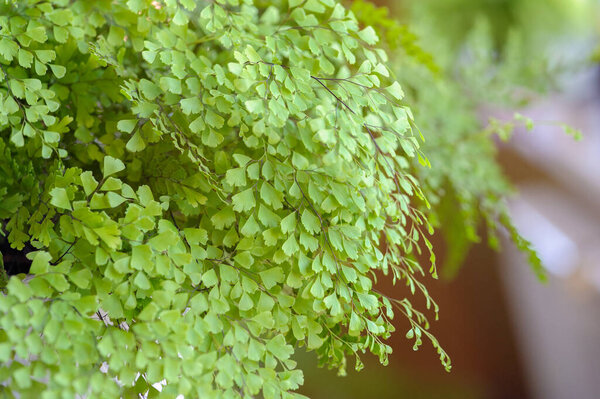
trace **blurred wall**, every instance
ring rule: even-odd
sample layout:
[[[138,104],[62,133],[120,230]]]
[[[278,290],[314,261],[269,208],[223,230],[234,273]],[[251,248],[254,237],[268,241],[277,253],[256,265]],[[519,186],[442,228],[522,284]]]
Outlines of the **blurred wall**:
[[[538,250],[550,277],[548,285],[541,285],[528,273],[522,258],[512,249],[503,253],[502,276],[516,328],[518,345],[525,361],[528,385],[536,399],[560,399],[564,398],[595,399],[600,398],[600,181],[598,174],[600,164],[600,75],[598,68],[590,68],[571,78],[564,94],[533,105],[526,113],[539,121],[562,121],[584,131],[584,139],[579,143],[560,133],[555,125],[542,123],[530,134],[519,133],[504,152],[505,168],[519,186],[520,194],[512,203],[511,209],[516,223]]]

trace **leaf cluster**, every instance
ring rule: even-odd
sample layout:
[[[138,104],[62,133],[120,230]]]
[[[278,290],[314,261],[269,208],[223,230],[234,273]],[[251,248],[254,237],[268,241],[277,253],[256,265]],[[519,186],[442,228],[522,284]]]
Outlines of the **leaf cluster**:
[[[399,83],[392,79],[386,52],[375,47],[379,38],[372,27],[361,28],[353,13],[333,0],[279,1],[103,0],[0,1],[0,229],[14,248],[32,245],[30,274],[10,277],[0,301],[0,381],[8,395],[49,399],[63,397],[134,397],[146,393],[151,397],[292,398],[303,378],[291,356],[299,345],[317,352],[323,362],[344,372],[347,355],[356,356],[356,368],[361,368],[359,354],[370,350],[385,364],[391,349],[384,341],[393,330],[394,308],[408,319],[416,348],[426,335],[432,339],[446,368],[451,360],[427,332],[428,320],[407,301],[390,299],[372,288],[377,270],[405,283],[412,293],[422,292],[437,313],[437,307],[418,278],[427,272],[416,259],[423,249],[431,255],[430,272],[435,276],[426,201],[414,172],[416,163],[427,164]],[[150,385],[163,381],[161,393]]]

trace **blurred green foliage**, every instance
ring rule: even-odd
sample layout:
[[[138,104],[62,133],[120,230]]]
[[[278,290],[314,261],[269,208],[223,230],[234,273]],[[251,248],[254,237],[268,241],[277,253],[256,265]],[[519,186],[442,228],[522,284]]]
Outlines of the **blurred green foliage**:
[[[557,35],[566,33],[577,23],[576,16],[587,1],[554,0],[403,0],[398,2],[390,2],[393,6],[398,7],[404,11],[400,16],[408,17],[414,27],[422,34],[428,29],[436,38],[432,41],[451,43],[450,48],[454,49],[461,46],[476,26],[479,19],[483,19],[490,25],[490,37],[494,49],[499,50],[506,46],[510,41],[511,31],[516,30],[531,42],[540,42],[555,39]]]
[[[485,109],[491,107],[518,108],[556,87],[555,81],[559,70],[552,67],[549,58],[549,44],[575,25],[575,14],[582,11],[565,1],[511,0],[435,0],[405,1],[394,3],[394,13],[365,1],[353,1],[352,8],[362,23],[373,25],[390,50],[397,78],[402,84],[409,103],[414,104],[415,120],[426,138],[424,149],[433,167],[418,169],[425,184],[425,193],[432,205],[430,216],[433,223],[441,230],[446,242],[446,254],[443,275],[454,276],[472,244],[480,241],[480,224],[486,225],[489,244],[494,248],[498,247],[498,230],[505,230],[519,248],[526,252],[536,274],[543,279],[543,271],[540,261],[527,240],[520,236],[508,217],[505,198],[514,192],[496,160],[496,138],[507,140],[516,126],[531,129],[532,121],[522,117],[509,121],[485,121]]]

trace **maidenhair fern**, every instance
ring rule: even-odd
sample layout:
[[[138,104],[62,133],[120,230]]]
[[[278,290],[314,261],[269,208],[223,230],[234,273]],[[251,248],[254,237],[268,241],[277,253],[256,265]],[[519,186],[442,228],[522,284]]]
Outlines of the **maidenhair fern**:
[[[496,159],[495,135],[505,141],[519,125],[531,131],[533,120],[516,113],[514,121],[503,122],[491,118],[487,126],[482,122],[480,108],[483,104],[516,107],[522,106],[532,94],[547,91],[554,83],[555,74],[549,72],[544,52],[531,56],[531,48],[539,48],[527,42],[521,32],[532,27],[512,27],[504,47],[494,50],[488,19],[481,17],[460,47],[444,35],[439,21],[445,17],[444,7],[435,0],[411,3],[410,8],[419,11],[409,20],[423,31],[432,30],[426,43],[436,50],[435,63],[432,55],[419,46],[406,26],[389,17],[387,8],[379,8],[364,0],[357,0],[351,5],[360,22],[372,26],[382,38],[380,45],[393,54],[390,63],[400,83],[407,93],[405,100],[411,104],[420,128],[426,135],[427,139],[422,147],[432,164],[432,168],[416,168],[416,175],[431,206],[424,210],[429,220],[444,237],[446,242],[445,261],[441,272],[447,277],[454,277],[473,244],[480,241],[480,224],[486,224],[488,242],[492,248],[499,248],[499,233],[505,233],[521,251],[527,254],[531,267],[542,281],[546,277],[540,260],[529,242],[520,235],[509,218],[505,198],[514,191]],[[472,27],[459,24],[449,31],[469,32]],[[565,126],[565,131],[577,138],[577,132]],[[472,6],[487,9],[486,3]],[[498,18],[491,10],[488,18]],[[527,96],[523,96],[524,88],[528,88]],[[424,6],[429,12],[421,15]],[[513,4],[508,8],[517,8],[517,4]],[[559,15],[559,10],[554,10],[554,14]]]
[[[334,0],[251,1],[139,0],[0,0],[0,232],[15,249],[32,246],[30,272],[1,280],[5,294],[0,295],[0,386],[10,398],[136,397],[147,392],[149,397],[250,398],[291,398],[303,379],[292,358],[295,348],[304,346],[317,353],[322,363],[345,370],[347,356],[354,356],[360,369],[359,355],[370,350],[385,364],[391,348],[384,342],[392,333],[394,312],[407,318],[416,349],[426,337],[434,344],[447,370],[451,361],[428,330],[428,319],[406,299],[389,298],[373,287],[378,272],[425,296],[429,309],[438,310],[418,276],[436,275],[427,201],[423,193],[434,187],[419,169],[429,165],[400,84],[390,77],[386,52],[375,47],[379,39],[373,28],[360,26],[353,14]],[[420,263],[422,250],[430,259],[426,266]],[[163,381],[162,393],[150,385]],[[425,54],[411,41],[415,54]],[[428,69],[437,68],[427,56]]]

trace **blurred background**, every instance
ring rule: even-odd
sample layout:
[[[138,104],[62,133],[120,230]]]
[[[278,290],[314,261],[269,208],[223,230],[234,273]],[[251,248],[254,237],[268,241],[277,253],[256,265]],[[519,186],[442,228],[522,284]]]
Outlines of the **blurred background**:
[[[427,103],[427,95],[418,93],[423,85],[437,85],[436,78],[423,78],[423,64],[431,77],[441,73],[454,84],[430,95],[430,108],[442,108],[436,124],[422,118],[421,131],[434,145],[444,137],[463,137],[477,126],[484,131],[490,120],[501,121],[500,136],[508,131],[506,141],[494,139],[496,149],[484,155],[495,157],[518,193],[510,198],[509,211],[522,235],[531,241],[546,269],[549,280],[543,285],[528,265],[526,257],[500,233],[501,251],[494,251],[485,244],[486,229],[474,224],[483,242],[458,255],[451,250],[444,253],[450,239],[437,232],[433,243],[447,269],[440,280],[427,279],[426,284],[441,308],[439,320],[432,322],[431,330],[452,358],[452,372],[446,373],[428,342],[414,353],[411,342],[403,336],[409,325],[401,318],[390,343],[394,351],[387,368],[365,354],[365,369],[357,374],[350,363],[347,377],[336,377],[336,371],[318,369],[311,354],[302,354],[298,360],[306,371],[303,393],[315,399],[384,398],[539,399],[599,399],[600,393],[600,134],[599,1],[587,0],[406,0],[373,2],[390,10],[388,15],[375,12],[363,1],[352,6],[359,19],[374,24],[389,18],[399,21],[399,32],[388,28],[391,51],[394,37],[401,36],[396,62],[398,79],[403,82],[410,102],[412,86],[415,102],[423,108]],[[473,170],[480,168],[476,146],[463,154],[462,162]],[[383,278],[379,288],[394,297],[409,296],[402,286],[392,288]],[[535,126],[514,119],[515,110]],[[583,141],[572,139],[577,129],[583,133]],[[406,59],[418,58],[419,68]],[[458,119],[457,115],[470,115],[467,121]]]

